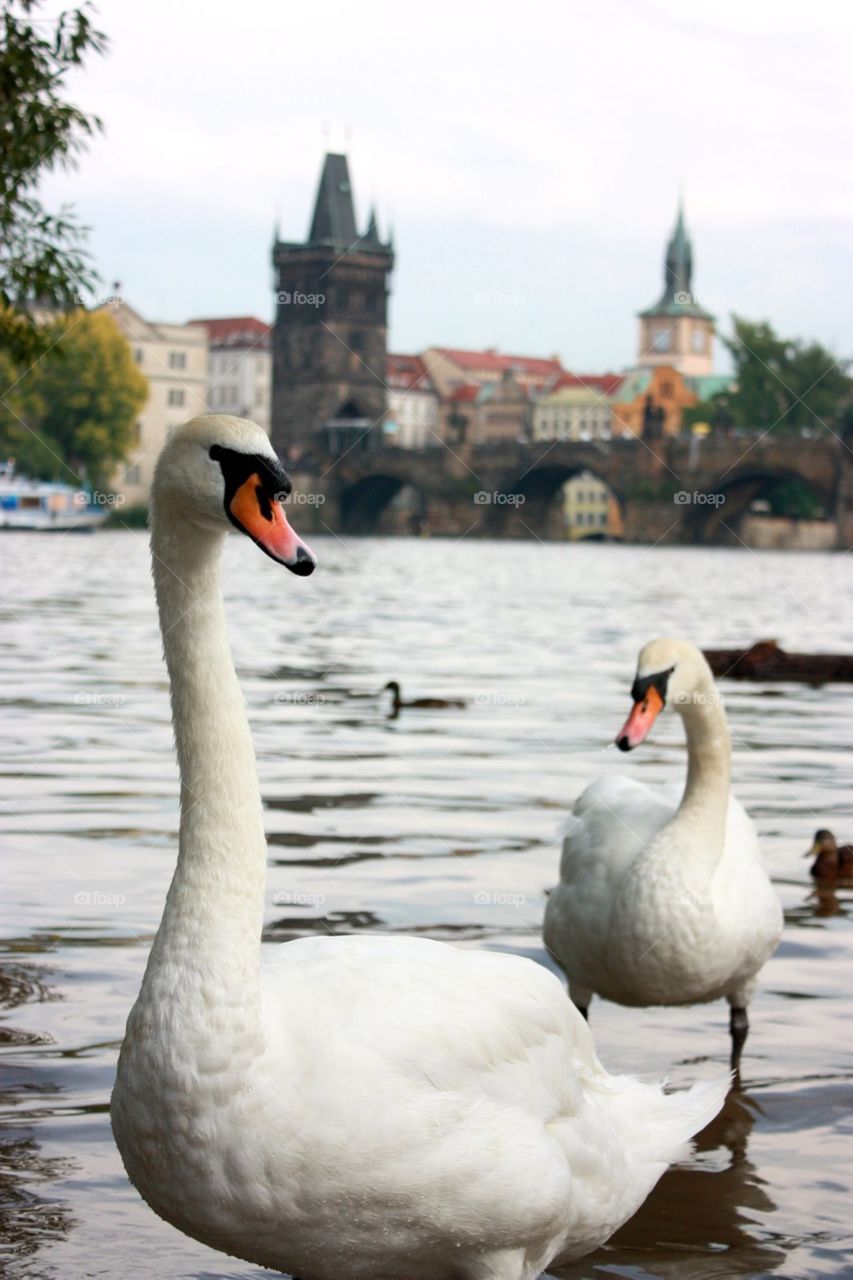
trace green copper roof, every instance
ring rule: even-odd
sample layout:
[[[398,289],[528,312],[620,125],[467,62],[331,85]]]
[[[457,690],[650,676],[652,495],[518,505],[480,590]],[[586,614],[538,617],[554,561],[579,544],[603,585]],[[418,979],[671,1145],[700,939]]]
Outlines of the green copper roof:
[[[691,376],[685,378],[685,382],[691,390],[695,392],[700,400],[705,401],[720,393],[729,389],[735,384],[731,375],[717,374],[715,375]]]
[[[714,318],[698,304],[692,292],[692,247],[685,223],[683,205],[680,199],[675,227],[668,243],[666,252],[663,295],[655,305],[640,313],[641,317],[685,315],[707,319]]]

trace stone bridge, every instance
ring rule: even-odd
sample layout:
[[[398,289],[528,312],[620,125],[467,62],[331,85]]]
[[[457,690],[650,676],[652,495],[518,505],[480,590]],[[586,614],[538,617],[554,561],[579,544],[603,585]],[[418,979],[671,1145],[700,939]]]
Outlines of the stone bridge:
[[[773,437],[635,440],[436,447],[416,451],[390,447],[371,450],[356,449],[296,471],[296,491],[323,496],[314,527],[352,534],[431,531],[438,534],[555,538],[565,536],[559,492],[566,480],[588,471],[606,483],[619,504],[626,541],[685,543],[735,542],[737,522],[753,501],[779,480],[796,479],[806,486],[838,527],[838,545],[848,548],[853,540],[853,453],[828,431],[821,439]]]

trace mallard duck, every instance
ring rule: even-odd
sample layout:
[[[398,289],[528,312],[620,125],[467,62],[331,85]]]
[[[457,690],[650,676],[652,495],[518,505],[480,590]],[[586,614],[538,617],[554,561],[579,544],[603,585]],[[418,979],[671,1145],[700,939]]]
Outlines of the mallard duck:
[[[815,835],[812,847],[803,855],[814,859],[810,871],[811,876],[822,881],[845,879],[853,879],[853,845],[847,844],[839,846],[832,832],[827,829],[819,829]]]
[[[402,709],[425,709],[429,710],[450,709],[462,709],[467,705],[465,701],[460,699],[447,699],[428,697],[406,700],[402,699],[400,686],[397,681],[391,680],[384,686],[383,692],[390,691],[392,695],[392,711],[395,715]]]

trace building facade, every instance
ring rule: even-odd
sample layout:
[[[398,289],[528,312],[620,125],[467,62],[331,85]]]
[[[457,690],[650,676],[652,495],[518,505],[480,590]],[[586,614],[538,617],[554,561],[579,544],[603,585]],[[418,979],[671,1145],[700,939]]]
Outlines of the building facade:
[[[624,532],[619,504],[607,485],[592,473],[585,470],[566,482],[563,488],[566,529],[570,541],[590,538],[603,539],[623,538]]]
[[[209,411],[247,418],[255,422],[269,434],[271,403],[271,326],[254,316],[197,319],[189,323],[204,330],[208,343],[208,377],[207,400]]]
[[[558,356],[546,358],[521,356],[503,353],[494,348],[478,351],[454,348],[432,347],[421,354],[440,399],[446,400],[463,386],[471,383],[481,387],[499,382],[506,373],[512,372],[516,381],[530,392],[541,392],[565,372]]]
[[[587,375],[563,374],[555,383],[551,390],[537,398],[532,410],[532,437],[534,441],[573,440],[609,440],[613,433],[613,399],[625,377],[619,374]]]
[[[692,283],[693,258],[691,242],[685,224],[683,207],[680,202],[675,227],[668,243],[665,257],[663,294],[655,305],[640,313],[639,340],[637,367],[644,369],[666,366],[686,376],[702,376],[712,374],[713,367],[714,317],[700,306],[693,292]]]
[[[425,448],[441,443],[440,428],[439,399],[420,355],[404,355],[388,354],[387,361],[388,410],[384,428],[384,443],[404,448]]]
[[[309,234],[305,242],[274,241],[272,256],[276,282],[276,308],[272,342],[273,386],[271,438],[280,454],[293,458],[314,448],[368,447],[382,442],[382,426],[386,413],[387,304],[393,259],[392,241],[382,241],[373,211],[364,232],[358,233],[346,155],[326,154]]]
[[[147,321],[125,302],[110,302],[104,306],[130,345],[135,361],[149,383],[148,399],[137,419],[134,446],[127,461],[116,474],[112,485],[129,506],[147,504],[157,458],[170,428],[207,411],[208,350],[206,333],[197,326],[156,323]]]

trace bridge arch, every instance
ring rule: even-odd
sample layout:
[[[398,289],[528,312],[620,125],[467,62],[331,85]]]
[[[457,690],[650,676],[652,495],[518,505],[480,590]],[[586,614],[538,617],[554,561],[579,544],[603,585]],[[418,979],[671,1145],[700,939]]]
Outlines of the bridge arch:
[[[795,518],[833,519],[833,494],[822,485],[804,476],[802,472],[793,468],[765,466],[759,463],[744,465],[705,490],[688,492],[684,505],[683,540],[702,544],[719,543],[736,545],[739,541],[738,526],[753,504],[760,501],[773,504],[783,490],[790,504],[790,511],[785,511],[783,500],[779,514],[789,514]],[[793,500],[798,494],[803,501],[799,505]]]
[[[623,495],[615,489],[607,469],[594,454],[590,457],[582,456],[573,461],[557,459],[544,461],[533,466],[522,474],[508,475],[503,479],[500,492],[505,501],[496,500],[492,508],[491,531],[510,537],[516,529],[521,533],[528,530],[540,537],[559,540],[567,538],[566,512],[561,497],[568,482],[589,475],[605,486],[616,507],[615,536],[622,537],[625,503]],[[579,525],[575,537],[602,537],[602,526],[591,526],[585,533]]]
[[[425,495],[408,475],[379,470],[360,477],[345,485],[339,493],[340,529],[346,534],[419,533],[425,519],[427,507]]]

